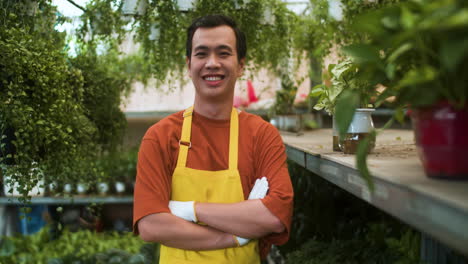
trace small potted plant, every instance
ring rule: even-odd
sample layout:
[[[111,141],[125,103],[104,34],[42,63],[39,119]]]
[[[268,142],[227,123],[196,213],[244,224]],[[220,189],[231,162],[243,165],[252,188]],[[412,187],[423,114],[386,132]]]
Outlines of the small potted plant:
[[[369,89],[369,83],[358,78],[359,74],[357,67],[353,64],[351,60],[347,59],[335,64],[330,64],[328,68],[329,82],[315,86],[311,91],[310,95],[317,98],[317,102],[313,109],[318,110],[324,110],[329,114],[333,116],[333,127],[332,131],[334,151],[342,151],[346,154],[352,154],[356,153],[358,144],[369,136],[374,127],[371,114],[374,110],[370,104],[371,98],[376,92],[375,88]],[[371,151],[375,145],[375,137],[371,137],[369,146],[367,152]],[[344,99],[347,103],[339,105],[338,102]]]
[[[270,109],[271,120],[272,124],[276,126],[280,130],[292,132],[298,132],[302,129],[301,117],[294,112],[294,103],[296,96],[298,87],[291,78],[287,75],[281,75],[281,89],[276,91],[275,103]]]
[[[400,2],[391,6],[367,13],[358,17],[354,22],[354,29],[367,34],[367,42],[346,47],[344,51],[352,57],[355,65],[362,71],[360,78],[368,80],[374,84],[382,84],[387,88],[376,100],[380,102],[392,96],[395,98],[394,103],[399,109],[410,108],[415,134],[416,145],[427,176],[437,178],[468,179],[468,156],[466,152],[468,145],[468,80],[466,73],[468,66],[468,20],[466,14],[468,1],[423,0],[417,1]],[[359,167],[365,176],[369,174],[365,165],[365,154],[358,158]],[[397,111],[396,117],[401,117],[402,111]]]

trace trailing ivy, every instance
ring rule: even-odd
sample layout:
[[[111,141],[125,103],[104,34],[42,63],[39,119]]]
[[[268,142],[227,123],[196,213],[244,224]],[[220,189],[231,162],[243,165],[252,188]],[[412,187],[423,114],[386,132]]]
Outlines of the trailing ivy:
[[[170,82],[174,80],[181,80],[185,74],[185,55],[186,29],[195,18],[208,14],[223,14],[235,18],[240,28],[246,33],[248,49],[247,61],[250,68],[267,68],[276,71],[282,61],[290,57],[291,37],[292,32],[297,25],[297,16],[286,8],[286,4],[279,0],[231,0],[227,1],[209,0],[203,0],[195,1],[193,8],[187,11],[180,10],[176,1],[147,1],[147,7],[144,14],[124,17],[120,15],[123,1],[111,0],[91,0],[87,6],[82,18],[84,23],[80,30],[79,40],[84,42],[101,41],[108,43],[114,43],[122,40],[130,35],[134,36],[134,42],[141,44],[140,49],[137,53],[139,57],[139,77],[146,82],[150,76],[161,82]],[[122,26],[127,23],[131,23],[131,29],[127,30]],[[102,24],[103,30],[95,30]],[[152,35],[156,30],[160,33]],[[94,14],[100,13],[99,18]]]
[[[105,52],[98,53],[96,47],[104,42],[94,41],[80,42],[76,57],[70,58],[66,50],[65,34],[54,30],[55,24],[63,22],[62,18],[56,16],[56,11],[49,0],[32,1],[22,0],[18,1],[1,1],[0,18],[0,176],[6,176],[6,183],[20,193],[24,202],[28,199],[28,192],[45,178],[45,182],[55,182],[59,185],[66,183],[94,183],[100,175],[94,162],[96,157],[115,151],[121,143],[126,126],[126,119],[120,108],[122,98],[130,92],[131,79],[125,64],[127,60],[119,58],[119,53],[114,49],[116,41],[107,43]]]
[[[11,158],[14,162],[14,166],[2,166],[3,173],[11,177],[9,183],[17,183],[19,192],[25,197],[30,189],[37,184],[41,175],[58,176],[64,181],[89,175],[89,166],[82,166],[92,157],[96,147],[92,139],[96,132],[96,128],[87,117],[82,102],[84,93],[82,74],[67,63],[65,54],[54,41],[60,41],[63,45],[63,36],[54,31],[43,37],[44,32],[31,30],[29,26],[21,22],[21,18],[17,13],[12,12],[7,14],[10,23],[17,21],[17,27],[0,27],[0,81],[0,111],[1,115],[0,131],[4,131],[8,127],[13,129],[15,139],[12,143],[15,147],[17,153],[9,154],[0,159]],[[50,19],[49,15],[44,17],[45,20]]]

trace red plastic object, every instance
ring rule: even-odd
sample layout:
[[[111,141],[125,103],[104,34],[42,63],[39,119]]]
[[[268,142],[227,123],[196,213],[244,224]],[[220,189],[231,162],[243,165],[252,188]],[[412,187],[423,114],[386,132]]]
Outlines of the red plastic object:
[[[427,176],[435,178],[441,178],[457,180],[468,180],[468,105],[461,109],[457,109],[446,102],[442,102],[430,108],[413,109],[411,114],[415,136],[416,144],[419,156],[422,162]]]

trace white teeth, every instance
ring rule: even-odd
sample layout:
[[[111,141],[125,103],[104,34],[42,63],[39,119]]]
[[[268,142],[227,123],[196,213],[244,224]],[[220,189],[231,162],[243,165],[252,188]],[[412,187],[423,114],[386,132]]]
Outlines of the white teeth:
[[[210,81],[217,81],[222,79],[222,78],[218,76],[217,77],[213,77],[212,76],[208,77],[205,77],[205,80]]]

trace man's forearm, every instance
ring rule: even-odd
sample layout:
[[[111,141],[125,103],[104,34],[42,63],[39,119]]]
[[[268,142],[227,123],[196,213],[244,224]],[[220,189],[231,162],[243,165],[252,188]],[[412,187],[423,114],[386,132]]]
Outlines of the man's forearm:
[[[234,234],[241,237],[248,238],[259,238],[271,233],[281,233],[285,228],[281,221],[267,209],[259,199],[254,200],[247,200],[242,202],[229,204],[209,203],[196,203],[195,205],[196,215],[198,220],[212,227],[227,233]]]
[[[141,219],[138,223],[139,232],[142,239],[148,242],[157,242],[166,246],[189,250],[209,250],[233,247],[237,245],[232,235],[207,226],[203,226],[189,222],[167,213],[160,213],[149,215]]]

